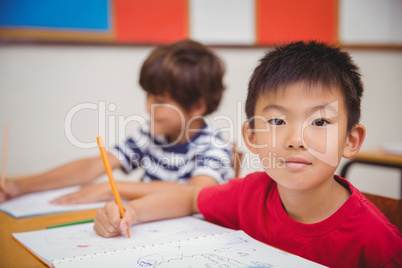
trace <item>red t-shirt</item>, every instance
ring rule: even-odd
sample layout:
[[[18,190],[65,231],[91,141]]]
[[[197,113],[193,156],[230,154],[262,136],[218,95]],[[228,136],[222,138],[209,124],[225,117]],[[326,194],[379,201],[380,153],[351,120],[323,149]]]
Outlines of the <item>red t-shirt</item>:
[[[276,183],[264,172],[258,172],[249,175],[242,179],[233,179],[227,184],[204,188],[200,193],[197,202],[200,211],[208,221],[234,229],[241,229],[257,240],[291,253],[330,267],[365,267],[402,267],[402,238],[398,229],[390,223],[386,217],[352,185],[343,178],[336,177],[337,181],[350,190],[351,196],[333,215],[321,222],[313,224],[305,224],[295,221],[287,215],[281,203]]]

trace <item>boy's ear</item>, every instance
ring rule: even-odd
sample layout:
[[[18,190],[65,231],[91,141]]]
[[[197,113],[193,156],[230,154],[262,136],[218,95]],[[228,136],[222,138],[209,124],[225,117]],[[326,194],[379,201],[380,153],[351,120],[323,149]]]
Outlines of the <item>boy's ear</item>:
[[[247,147],[252,153],[257,154],[258,154],[258,152],[257,148],[258,148],[255,136],[255,133],[251,127],[249,121],[247,121],[243,123],[242,128],[242,132],[243,138],[245,142]]]
[[[191,108],[191,116],[201,116],[205,115],[205,114],[207,110],[207,106],[206,102],[204,98],[199,98],[194,104]]]
[[[345,158],[349,158],[352,157],[357,154],[361,147],[365,138],[366,132],[366,131],[365,127],[361,124],[357,124],[350,132],[348,135],[342,156]]]

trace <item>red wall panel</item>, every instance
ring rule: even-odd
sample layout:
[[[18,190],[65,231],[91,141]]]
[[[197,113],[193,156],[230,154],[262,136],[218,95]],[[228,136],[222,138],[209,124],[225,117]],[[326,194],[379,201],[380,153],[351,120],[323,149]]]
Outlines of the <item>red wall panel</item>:
[[[263,45],[268,45],[284,43],[297,40],[311,40],[311,39],[323,41],[329,43],[333,43],[337,42],[337,0],[271,0],[256,0],[256,23],[257,43]]]
[[[181,39],[188,38],[188,5],[187,0],[171,0],[167,1],[153,0],[114,0],[114,13],[115,33],[117,42],[132,43],[170,43]]]

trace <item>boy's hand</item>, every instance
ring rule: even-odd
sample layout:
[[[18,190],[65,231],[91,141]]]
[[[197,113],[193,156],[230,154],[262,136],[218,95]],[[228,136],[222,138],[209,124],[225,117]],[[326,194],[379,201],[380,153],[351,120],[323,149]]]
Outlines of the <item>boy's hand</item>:
[[[126,229],[130,227],[135,221],[137,217],[134,209],[132,209],[126,202],[125,207],[126,211],[124,216],[121,220],[120,215],[119,208],[115,201],[110,201],[102,208],[98,210],[94,222],[94,229],[97,234],[104,237],[113,237],[122,234],[126,234]]]
[[[100,184],[89,185],[82,188],[79,191],[69,194],[63,196],[49,202],[53,204],[64,205],[70,205],[75,204],[90,203],[111,200],[113,196],[110,185],[109,183],[98,183]]]
[[[0,184],[0,203],[1,203],[16,197],[20,195],[20,191],[18,185],[15,181],[6,179],[3,187]]]

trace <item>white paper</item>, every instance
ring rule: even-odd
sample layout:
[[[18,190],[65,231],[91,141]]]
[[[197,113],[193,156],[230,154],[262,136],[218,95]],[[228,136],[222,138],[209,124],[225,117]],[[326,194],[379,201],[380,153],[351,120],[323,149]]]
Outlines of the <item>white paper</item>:
[[[0,204],[0,210],[16,218],[34,216],[46,214],[50,214],[73,211],[84,210],[103,207],[106,202],[99,202],[86,204],[70,205],[59,205],[51,204],[50,201],[67,194],[72,193],[80,189],[79,185],[74,187],[71,187],[54,190],[33,193],[22,196],[5,202]]]
[[[71,267],[155,267],[208,267],[208,263],[212,267],[322,267],[322,266],[296,256],[266,245],[253,239],[241,231],[236,231],[215,225],[193,217],[181,218],[134,225],[130,228],[131,238],[122,235],[114,238],[105,238],[98,236],[93,232],[93,223],[30,232],[13,234],[15,238],[27,248],[41,258],[48,261],[56,267],[64,268]]]

